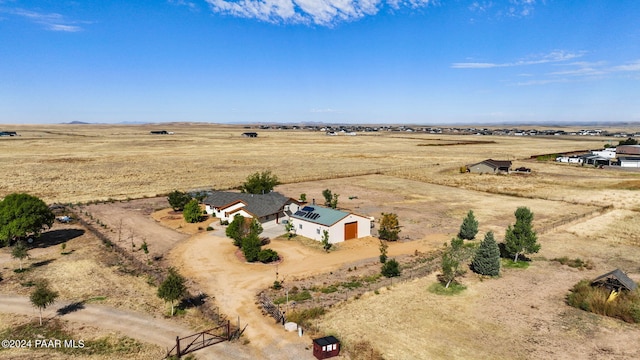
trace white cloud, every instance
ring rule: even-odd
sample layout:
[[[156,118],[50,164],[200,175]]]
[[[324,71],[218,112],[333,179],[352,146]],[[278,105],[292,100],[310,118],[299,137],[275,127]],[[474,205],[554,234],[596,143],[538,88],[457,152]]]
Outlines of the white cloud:
[[[530,57],[513,62],[501,63],[475,62],[469,62],[453,63],[450,67],[455,68],[482,69],[490,68],[505,67],[525,66],[549,63],[562,62],[583,56],[586,52],[580,52],[574,53],[560,50],[556,50],[547,54],[531,56]]]
[[[82,30],[82,26],[77,25],[81,23],[86,24],[90,22],[71,21],[66,19],[63,15],[56,13],[44,13],[21,9],[0,9],[1,12],[25,18],[35,23],[43,25],[45,29],[52,31],[69,32],[77,32]]]
[[[183,0],[168,0],[169,3],[172,4],[179,6],[184,6],[188,8],[193,11],[198,11],[198,7],[194,2]]]
[[[247,18],[253,18],[274,23],[297,23],[330,26],[342,21],[350,21],[377,14],[385,5],[395,9],[402,7],[416,8],[428,6],[436,0],[205,0],[214,12],[218,13]]]

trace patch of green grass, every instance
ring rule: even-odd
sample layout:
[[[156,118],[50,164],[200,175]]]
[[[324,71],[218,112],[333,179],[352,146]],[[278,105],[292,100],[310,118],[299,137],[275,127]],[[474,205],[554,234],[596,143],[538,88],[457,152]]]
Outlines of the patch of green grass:
[[[325,309],[321,307],[313,307],[315,308],[306,309],[298,311],[292,311],[287,313],[287,321],[294,322],[304,327],[309,327],[309,321],[318,317],[325,314]]]
[[[293,301],[300,302],[311,299],[312,295],[306,290],[304,290],[304,291],[292,294],[290,292],[288,299],[289,301]],[[275,301],[272,302],[277,305],[286,303],[287,299],[286,295],[273,300]]]
[[[342,288],[343,287],[351,290],[352,289],[358,288],[362,286],[362,284],[361,282],[356,280],[351,280],[353,281],[345,282],[341,283]]]
[[[517,262],[515,262],[511,259],[505,259],[503,258],[501,262],[503,268],[504,268],[525,269],[529,267],[530,263],[531,262],[521,260]]]
[[[319,290],[321,292],[325,294],[332,293],[338,291],[338,289],[336,285],[329,285],[331,286],[324,287]]]
[[[571,259],[567,258],[569,257],[563,256],[565,257],[555,258],[551,260],[559,263],[562,265],[566,265],[570,267],[579,269],[580,270],[588,269],[590,270],[594,268],[594,266],[589,260],[585,261],[579,258]]]
[[[377,281],[382,276],[380,273],[376,273],[376,274],[365,276],[362,277],[362,281],[366,282],[367,283],[372,283]]]
[[[437,282],[428,287],[428,291],[435,294],[440,295],[444,295],[451,296],[460,293],[466,289],[466,286],[453,282],[449,285],[448,289],[444,287],[446,286],[439,282]]]
[[[89,303],[87,302],[103,301],[107,299],[107,297],[105,296],[96,296],[98,297],[93,297],[86,300],[85,301],[85,302]]]

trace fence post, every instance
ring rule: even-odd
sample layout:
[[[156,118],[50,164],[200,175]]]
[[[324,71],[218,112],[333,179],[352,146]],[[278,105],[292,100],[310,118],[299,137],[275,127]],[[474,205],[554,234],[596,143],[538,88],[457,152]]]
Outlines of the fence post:
[[[176,336],[176,354],[179,359],[181,357],[180,340],[179,336]]]

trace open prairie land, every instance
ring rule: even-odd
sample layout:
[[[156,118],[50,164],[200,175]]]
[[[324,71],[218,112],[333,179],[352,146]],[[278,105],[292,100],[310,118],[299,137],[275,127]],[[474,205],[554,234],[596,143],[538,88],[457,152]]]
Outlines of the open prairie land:
[[[455,234],[467,210],[473,209],[480,224],[480,237],[491,229],[500,243],[518,205],[529,207],[535,214],[534,224],[542,247],[528,269],[504,269],[500,279],[481,279],[469,272],[460,280],[468,289],[454,297],[435,295],[426,290],[436,281],[434,274],[367,294],[334,307],[317,323],[320,331],[338,335],[348,347],[358,340],[366,340],[387,359],[565,359],[592,358],[623,359],[640,357],[635,343],[640,336],[640,327],[569,308],[564,301],[567,291],[577,282],[621,267],[635,281],[640,280],[640,173],[533,161],[531,155],[600,148],[611,139],[591,137],[496,137],[385,132],[348,136],[326,136],[322,132],[258,130],[259,138],[241,138],[242,127],[195,124],[166,124],[154,126],[59,125],[14,127],[21,137],[0,139],[0,196],[21,191],[39,196],[48,202],[76,203],[100,200],[150,197],[176,190],[237,188],[250,173],[270,169],[283,182],[275,190],[294,198],[305,192],[307,199],[321,201],[324,188],[339,194],[339,207],[377,218],[381,212],[397,212],[402,226],[401,241],[390,245],[389,254],[398,257],[437,249]],[[250,324],[245,335],[255,359],[307,358],[309,340],[283,331],[255,307],[256,293],[273,283],[275,270],[292,280],[329,273],[378,258],[377,239],[369,238],[341,244],[330,254],[300,242],[276,239],[270,245],[285,257],[278,267],[241,263],[216,222],[214,234],[198,230],[209,222],[190,227],[161,207],[162,199],[143,199],[134,201],[83,205],[81,209],[100,219],[114,238],[119,225],[136,237],[136,250],[144,238],[152,251],[164,256],[164,265],[178,267],[194,287],[206,292],[227,316],[239,315]],[[35,251],[39,259],[54,259],[28,273],[66,280],[56,288],[64,298],[94,297],[114,288],[114,296],[104,299],[105,304],[158,315],[165,308],[142,278],[120,284],[116,269],[105,269],[89,255],[98,242],[83,235],[70,242],[74,253],[60,257],[54,247]],[[513,160],[515,167],[524,166],[533,169],[530,175],[495,176],[460,173],[460,166],[489,158]],[[552,260],[565,256],[589,261],[594,267],[580,271]],[[2,291],[27,294],[16,275],[10,274]],[[17,264],[5,249],[0,249],[0,260],[5,270]],[[174,135],[149,135],[150,130],[174,131]],[[104,279],[104,285],[91,282],[96,275]],[[84,292],[78,296],[74,283]]]
[[[634,174],[612,174],[594,169],[572,169],[551,164],[529,163],[531,155],[602,147],[610,139],[589,137],[562,137],[542,138],[435,135],[394,132],[368,133],[356,136],[326,136],[323,132],[260,130],[258,138],[242,138],[243,128],[201,124],[163,124],[158,126],[68,125],[24,125],[11,127],[21,136],[0,138],[0,196],[13,192],[26,191],[52,202],[84,202],[92,200],[136,198],[166,193],[176,189],[224,189],[238,186],[250,174],[259,170],[271,170],[285,183],[372,173],[387,173],[418,180],[485,191],[526,194],[540,197],[579,200],[584,188],[611,186],[621,190],[638,188],[638,177]],[[487,158],[515,160],[515,166],[531,166],[538,175],[522,178],[469,177],[458,173],[460,166],[483,160]],[[174,135],[151,135],[149,131],[159,129],[173,131]],[[572,181],[576,176],[581,178],[580,184]],[[565,191],[577,187],[578,191]]]

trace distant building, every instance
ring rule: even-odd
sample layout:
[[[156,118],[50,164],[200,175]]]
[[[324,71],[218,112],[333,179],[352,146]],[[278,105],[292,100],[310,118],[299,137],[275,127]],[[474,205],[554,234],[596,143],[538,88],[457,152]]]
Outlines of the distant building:
[[[481,162],[473,164],[467,165],[469,172],[474,173],[491,173],[495,174],[500,173],[509,173],[512,163],[511,161],[499,160],[488,159]]]
[[[241,135],[244,137],[254,138],[258,137],[258,134],[256,132],[246,132]]]
[[[149,132],[151,133],[149,134],[158,135],[165,135],[169,134],[169,132],[165,130],[154,130]]]
[[[640,145],[621,145],[616,147],[616,151],[617,155],[640,155]]]
[[[621,167],[634,168],[640,168],[640,157],[638,156],[622,156],[618,157],[619,164]]]

